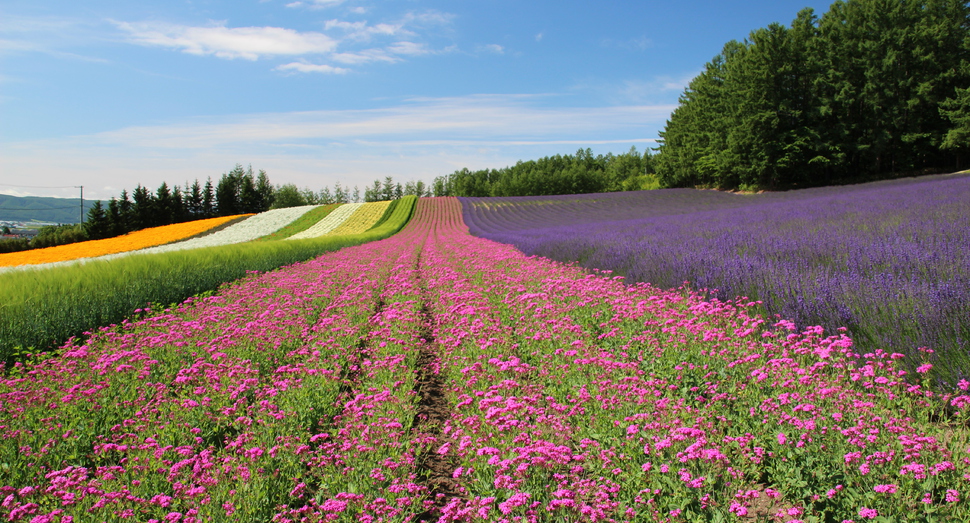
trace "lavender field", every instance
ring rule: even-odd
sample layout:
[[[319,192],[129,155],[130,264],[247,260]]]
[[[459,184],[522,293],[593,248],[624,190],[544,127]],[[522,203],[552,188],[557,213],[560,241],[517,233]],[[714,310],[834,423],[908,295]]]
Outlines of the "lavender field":
[[[928,361],[934,364],[937,379],[953,384],[970,376],[970,358],[966,355],[970,338],[970,175],[946,175],[849,186],[749,195],[682,189],[603,194],[510,198],[462,198],[464,219],[474,235],[517,246],[524,253],[616,272],[631,282],[646,282],[668,289],[687,283],[723,300],[743,296],[762,301],[766,311],[805,325],[821,325],[831,332],[844,326],[862,352],[878,349],[909,354],[912,367]]]

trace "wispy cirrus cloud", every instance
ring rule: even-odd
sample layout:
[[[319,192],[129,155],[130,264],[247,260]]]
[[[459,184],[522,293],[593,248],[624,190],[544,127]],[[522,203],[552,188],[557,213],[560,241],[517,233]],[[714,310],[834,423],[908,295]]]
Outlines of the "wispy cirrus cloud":
[[[299,0],[285,4],[287,8],[299,8],[301,7],[313,9],[322,9],[337,6],[344,3],[344,0]]]
[[[400,22],[391,24],[387,23],[382,23],[370,25],[365,21],[350,22],[334,19],[325,22],[324,26],[325,30],[331,30],[338,29],[345,32],[344,40],[361,41],[370,41],[376,36],[394,36],[403,34],[410,35],[414,35],[414,33],[404,29],[404,23]]]
[[[153,22],[128,22],[111,20],[129,42],[142,46],[167,48],[195,55],[208,55],[224,59],[254,60],[297,56],[299,60],[278,65],[273,69],[281,72],[342,74],[348,72],[347,66],[379,62],[390,63],[399,62],[409,57],[453,52],[454,46],[436,50],[423,41],[417,30],[435,25],[449,24],[452,16],[435,11],[418,13],[408,12],[396,21],[372,24],[365,20],[352,21],[333,19],[323,22],[321,31],[301,31],[280,27],[229,27],[224,21],[204,26],[194,26]],[[335,5],[340,2],[320,2],[320,4]],[[313,56],[323,57],[312,61],[308,59]]]
[[[304,62],[292,62],[275,67],[275,70],[286,72],[315,73],[334,74],[346,74],[350,70],[325,64],[315,64]]]
[[[230,28],[224,24],[209,26],[191,26],[157,23],[135,23],[112,21],[116,26],[127,34],[131,42],[141,45],[178,49],[186,53],[198,55],[213,55],[220,58],[254,60],[267,57],[333,53],[338,44],[337,40],[325,34],[316,32],[299,32],[291,29],[276,27],[244,27]]]
[[[394,106],[379,109],[312,111],[237,116],[196,123],[190,122],[159,126],[139,126],[93,135],[89,138],[101,143],[115,143],[135,147],[176,148],[206,148],[232,144],[346,140],[401,137],[410,139],[501,142],[506,140],[531,142],[553,140],[591,141],[616,139],[612,136],[621,132],[623,140],[654,137],[655,132],[650,126],[662,123],[675,106],[669,105],[635,105],[596,107],[546,107],[541,104],[542,95],[473,95],[447,98],[412,98]]]
[[[488,53],[501,55],[505,53],[505,48],[498,44],[488,44],[477,47],[479,51]]]
[[[41,53],[58,58],[100,63],[106,63],[110,61],[100,57],[86,55],[67,50],[89,43],[101,37],[100,27],[90,21],[52,16],[27,16],[5,14],[0,17],[0,54],[11,53]]]
[[[267,170],[276,182],[318,186],[339,181],[346,185],[365,184],[392,171],[397,179],[415,177],[427,180],[462,167],[502,167],[521,159],[561,153],[574,147],[590,147],[624,152],[631,145],[650,145],[675,106],[671,105],[633,105],[570,107],[555,106],[555,95],[474,95],[448,98],[410,98],[382,108],[251,114],[216,117],[202,117],[156,125],[132,126],[106,132],[68,138],[5,144],[0,160],[0,169],[26,179],[45,179],[51,182],[84,180],[86,186],[110,185],[120,179],[155,187],[176,171],[188,179],[216,176],[241,160]],[[116,194],[106,193],[91,196],[107,198]]]

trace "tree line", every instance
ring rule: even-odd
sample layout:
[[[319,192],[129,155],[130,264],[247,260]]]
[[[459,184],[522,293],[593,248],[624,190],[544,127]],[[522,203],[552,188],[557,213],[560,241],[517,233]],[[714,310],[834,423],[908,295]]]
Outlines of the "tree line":
[[[164,181],[154,193],[138,184],[130,196],[123,190],[119,198],[111,198],[106,208],[97,201],[89,212],[84,226],[88,239],[107,238],[146,228],[214,217],[263,212],[272,209],[300,206],[399,199],[406,194],[430,196],[422,182],[395,183],[391,176],[385,177],[384,181],[376,180],[361,193],[358,187],[348,188],[337,182],[332,189],[326,185],[318,193],[308,188],[299,188],[294,184],[273,185],[264,169],[255,174],[251,166],[246,170],[238,163],[233,170],[223,174],[214,186],[210,177],[203,185],[197,179],[191,184],[171,187]]]
[[[434,196],[530,196],[608,192],[659,188],[653,169],[654,157],[648,149],[641,153],[632,146],[628,153],[599,155],[594,156],[590,149],[579,149],[575,155],[559,155],[544,157],[537,160],[521,161],[512,166],[495,169],[470,170],[465,168],[448,175],[436,177],[431,185]]]
[[[204,184],[198,180],[179,186],[164,182],[154,191],[139,184],[130,193],[124,189],[119,196],[110,198],[106,205],[97,200],[88,212],[84,223],[43,227],[33,239],[12,239],[0,241],[0,253],[56,246],[82,241],[108,238],[147,228],[221,216],[256,213],[278,208],[364,201],[368,202],[398,199],[405,195],[432,196],[429,187],[422,181],[397,182],[390,176],[376,180],[362,191],[356,186],[347,188],[338,181],[332,188],[327,186],[318,191],[307,188],[299,188],[294,184],[273,185],[264,169],[254,173],[252,167],[244,168],[238,163],[231,171],[224,173],[215,184],[209,177]]]
[[[963,168],[970,143],[970,12],[967,2],[947,0],[849,0],[835,2],[820,19],[811,9],[803,9],[788,27],[776,23],[752,32],[744,42],[731,41],[686,88],[662,133],[656,163],[657,178],[664,187],[704,186],[731,189],[781,189],[825,185]]]

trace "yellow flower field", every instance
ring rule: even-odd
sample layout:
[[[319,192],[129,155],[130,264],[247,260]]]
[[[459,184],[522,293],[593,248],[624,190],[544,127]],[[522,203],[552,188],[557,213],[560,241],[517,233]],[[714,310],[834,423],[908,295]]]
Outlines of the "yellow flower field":
[[[381,218],[391,202],[389,201],[381,201],[379,202],[370,202],[362,205],[349,217],[343,223],[328,234],[328,236],[339,235],[358,234],[366,231],[375,225],[377,221]]]
[[[131,251],[170,243],[191,237],[246,215],[236,215],[188,222],[140,230],[119,237],[88,241],[40,249],[0,254],[0,267],[40,264],[86,258]]]

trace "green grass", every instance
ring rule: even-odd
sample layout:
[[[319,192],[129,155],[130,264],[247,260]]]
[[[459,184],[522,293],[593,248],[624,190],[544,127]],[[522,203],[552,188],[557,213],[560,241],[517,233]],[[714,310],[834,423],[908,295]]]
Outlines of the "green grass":
[[[250,271],[267,271],[316,257],[322,253],[385,238],[399,231],[413,214],[416,198],[407,196],[395,203],[379,224],[365,233],[291,241],[254,242],[202,249],[147,255],[134,255],[122,258],[49,269],[29,270],[0,274],[0,361],[11,361],[27,353],[43,352],[60,345],[71,337],[81,336],[88,331],[119,322],[150,303],[176,303],[198,294],[217,289],[220,285],[243,277]]]
[[[269,235],[259,238],[254,241],[266,241],[283,240],[308,229],[324,218],[337,208],[341,204],[330,204],[318,207],[309,211],[295,221],[283,228]]]

